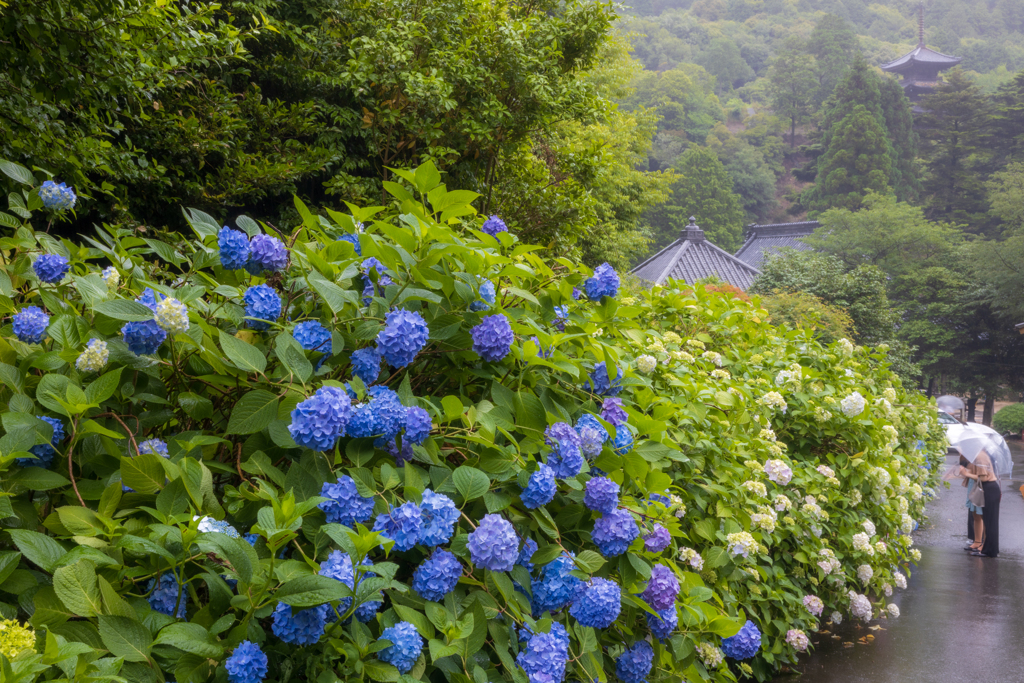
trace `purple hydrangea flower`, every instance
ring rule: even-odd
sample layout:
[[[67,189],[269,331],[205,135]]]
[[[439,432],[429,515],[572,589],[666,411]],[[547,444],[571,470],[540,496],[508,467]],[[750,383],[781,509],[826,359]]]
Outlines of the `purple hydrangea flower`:
[[[413,590],[426,600],[437,602],[443,600],[445,595],[454,590],[462,573],[462,566],[454,555],[446,550],[438,549],[415,570],[412,583]]]
[[[348,554],[340,550],[333,550],[324,562],[320,563],[319,575],[334,579],[342,583],[350,589],[355,589],[355,578],[352,560]],[[338,612],[342,614],[348,610],[352,602],[351,596],[339,600]]]
[[[489,280],[483,280],[480,286],[479,291],[481,299],[470,304],[470,310],[477,312],[486,310],[496,302],[496,291],[494,283]]]
[[[587,279],[584,283],[584,287],[588,298],[593,301],[600,301],[604,296],[615,297],[618,291],[620,283],[619,277],[615,270],[608,263],[604,263],[596,268],[593,277]]]
[[[594,457],[599,454],[604,443],[609,439],[609,435],[606,429],[593,414],[585,413],[577,420],[575,428],[580,437],[581,444],[581,448],[585,456],[590,457]]]
[[[564,332],[566,322],[568,318],[568,305],[556,305],[554,308],[555,318],[554,325],[559,331]]]
[[[618,495],[621,487],[612,480],[606,477],[594,477],[588,481],[585,488],[584,503],[587,508],[606,514],[610,513],[618,507]]]
[[[414,625],[408,622],[400,621],[395,626],[384,629],[381,636],[378,640],[386,640],[391,641],[391,645],[378,652],[376,657],[381,661],[393,665],[402,673],[408,673],[413,667],[420,656],[424,642]]]
[[[286,643],[302,646],[315,644],[324,633],[329,614],[331,611],[329,603],[293,612],[293,608],[284,603],[279,603],[273,612],[272,633]]]
[[[221,265],[226,269],[237,269],[244,268],[249,260],[250,250],[249,238],[242,232],[231,229],[224,225],[218,234],[218,241]]]
[[[420,508],[423,526],[419,542],[428,547],[435,547],[447,542],[451,539],[455,525],[461,514],[451,499],[443,494],[434,493],[431,489],[426,489],[423,493]]]
[[[607,398],[603,400],[601,418],[617,427],[627,424],[628,419],[628,415],[622,407],[622,400],[617,398]]]
[[[623,425],[616,428],[616,435],[613,444],[615,453],[619,455],[624,455],[632,450],[634,445],[634,437],[628,425]]]
[[[583,385],[586,390],[591,390],[591,386],[593,387],[592,391],[597,394],[607,396],[614,396],[621,392],[621,388],[622,371],[619,367],[615,381],[610,381],[606,364],[603,360],[595,364],[594,368],[590,375],[590,380]]]
[[[311,320],[298,323],[293,330],[292,335],[296,340],[304,349],[315,351],[329,355],[332,353],[332,333],[318,321]]]
[[[554,449],[548,459],[548,463],[557,478],[563,479],[572,477],[579,473],[583,462],[580,436],[569,423],[560,422],[549,426],[545,431],[545,442]]]
[[[348,242],[353,245],[357,256],[363,256],[358,234],[354,233],[344,233],[339,238],[340,240]]]
[[[761,633],[755,624],[748,620],[736,635],[722,640],[721,647],[723,654],[735,660],[745,660],[754,657],[760,649],[761,641]]]
[[[639,529],[629,511],[616,509],[596,521],[592,534],[592,538],[600,553],[606,557],[611,557],[619,555],[626,551],[631,543],[639,536]]]
[[[329,499],[318,504],[319,508],[325,512],[327,523],[338,523],[352,528],[357,522],[364,522],[372,516],[374,505],[374,498],[366,498],[360,495],[353,479],[346,475],[341,475],[336,483],[325,482],[319,495]]]
[[[535,552],[538,550],[538,544],[534,539],[527,538],[524,542],[516,563],[526,568],[529,573],[533,571],[534,565],[530,560]]]
[[[299,403],[291,413],[292,422],[289,426],[289,432],[297,444],[318,451],[331,450],[339,438],[345,434],[346,427],[352,416],[351,399],[343,389],[330,386],[322,386],[313,396]]]
[[[121,330],[124,340],[130,351],[136,355],[144,355],[156,353],[160,346],[167,336],[167,332],[160,327],[153,319],[140,322],[129,322],[124,325]]]
[[[413,459],[415,454],[412,447],[412,443],[403,439],[400,449],[396,441],[387,441],[384,445],[384,449],[395,458],[395,463],[397,467],[404,467],[405,463]]]
[[[483,224],[481,230],[489,235],[496,237],[497,234],[503,232],[508,232],[508,228],[502,219],[495,215],[491,215]]]
[[[560,479],[566,479],[574,477],[580,472],[584,460],[582,454],[579,450],[565,450],[563,454],[555,453],[550,454],[547,461],[548,466],[552,469],[556,477]]]
[[[153,610],[169,616],[174,616],[184,619],[188,600],[188,591],[182,587],[179,600],[179,582],[173,573],[162,573],[158,579],[151,579],[146,589],[151,591],[148,601]]]
[[[583,292],[579,289],[577,287],[573,287],[572,292],[572,298],[577,301],[583,297]]]
[[[363,275],[364,284],[363,295],[363,301],[364,305],[368,305],[371,299],[376,293],[378,286],[383,288],[393,283],[393,281],[386,273],[386,268],[377,258],[371,257],[362,262],[360,267],[365,271]],[[376,271],[378,277],[375,285],[371,276],[371,271]]]
[[[508,521],[496,514],[486,514],[477,527],[470,535],[467,546],[473,563],[491,571],[507,572],[511,570],[518,558],[519,550],[519,540],[512,525]]]
[[[427,344],[429,330],[425,321],[419,312],[397,309],[387,314],[385,327],[377,336],[377,347],[385,361],[392,367],[397,369],[408,365],[413,362],[416,356]]]
[[[403,442],[408,442],[414,444],[422,444],[429,435],[432,429],[432,423],[430,415],[428,411],[422,408],[414,406],[406,409],[405,430]]]
[[[649,496],[649,500],[659,502],[667,507],[671,505],[671,501],[669,497],[663,494],[659,493],[651,493]]]
[[[56,283],[60,281],[69,270],[69,261],[64,257],[59,255],[43,254],[37,258],[33,264],[33,270],[41,281],[47,283]]]
[[[595,577],[588,583],[583,591],[577,597],[570,608],[569,613],[583,626],[598,628],[608,628],[617,618],[621,609],[621,592],[619,586],[612,581],[606,579]]]
[[[660,553],[671,544],[671,535],[661,524],[655,524],[651,533],[644,537],[644,543],[645,551],[655,553]]]
[[[376,519],[373,530],[381,532],[383,536],[395,542],[395,550],[406,551],[414,547],[419,540],[423,527],[423,521],[420,509],[414,502],[409,501],[389,512],[380,514]]]
[[[624,683],[641,683],[646,680],[652,669],[653,661],[653,647],[647,642],[643,640],[637,642],[616,659],[616,675]]]
[[[553,622],[549,633],[536,633],[531,636],[526,646],[517,656],[516,660],[518,665],[523,668],[532,682],[540,683],[542,676],[548,676],[553,683],[560,683],[564,678],[566,665],[568,658],[568,636],[563,626],[559,623]]]
[[[36,306],[24,307],[19,313],[14,315],[12,320],[14,333],[21,342],[28,344],[41,344],[46,337],[46,331],[50,318],[42,309]]]
[[[37,193],[46,209],[58,211],[73,209],[78,198],[72,188],[63,183],[57,183],[51,180],[46,180],[38,190]]]
[[[275,237],[259,233],[252,238],[249,245],[250,251],[247,270],[256,270],[256,274],[265,270],[272,271],[284,270],[288,263],[288,254],[285,245]]]
[[[274,289],[264,283],[247,289],[242,298],[246,301],[245,313],[247,317],[257,319],[246,321],[249,327],[258,330],[266,330],[270,328],[270,322],[277,320],[280,316],[282,311],[282,302],[280,297]]]
[[[379,376],[380,372],[381,355],[377,348],[367,347],[354,351],[349,358],[352,366],[352,374],[362,380],[364,384],[368,386],[373,384]]]
[[[678,625],[678,614],[675,605],[666,609],[658,611],[657,617],[648,613],[646,615],[648,626],[652,633],[656,638],[663,639],[670,637]]]
[[[660,564],[654,566],[647,587],[641,597],[656,611],[664,610],[674,605],[680,587],[674,572],[668,567]]]
[[[508,354],[514,341],[514,334],[507,318],[503,314],[489,315],[482,319],[481,323],[471,329],[471,333],[473,340],[473,349],[483,360],[491,362],[498,362],[504,359]]]
[[[531,601],[531,610],[535,618],[539,618],[545,612],[554,612],[563,608],[575,600],[584,587],[583,582],[569,573],[577,568],[572,557],[564,553],[541,569],[539,580],[533,582],[532,587],[533,593]]]
[[[553,499],[557,489],[554,470],[542,463],[537,470],[531,474],[528,485],[521,495],[521,499],[526,509],[534,509],[547,504]]]
[[[232,683],[259,683],[265,679],[268,673],[268,657],[257,645],[247,640],[237,646],[225,662],[225,667],[228,673],[228,680]]]
[[[15,463],[22,467],[39,467],[47,469],[52,465],[56,452],[54,448],[60,444],[65,435],[62,420],[45,416],[39,416],[40,419],[50,424],[54,430],[49,444],[38,444],[31,447],[29,451],[36,458],[20,457],[15,459]]]

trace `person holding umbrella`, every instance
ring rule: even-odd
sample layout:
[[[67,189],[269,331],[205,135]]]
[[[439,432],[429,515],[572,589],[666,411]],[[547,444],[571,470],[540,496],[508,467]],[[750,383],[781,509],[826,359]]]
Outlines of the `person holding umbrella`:
[[[983,519],[984,539],[979,550],[972,550],[971,556],[997,557],[999,552],[999,510],[1001,498],[999,475],[1009,475],[1012,470],[1012,459],[1008,448],[1002,440],[997,441],[988,434],[967,428],[953,446],[971,465],[970,469],[961,467],[959,474],[975,481],[977,486],[981,487],[984,493]]]

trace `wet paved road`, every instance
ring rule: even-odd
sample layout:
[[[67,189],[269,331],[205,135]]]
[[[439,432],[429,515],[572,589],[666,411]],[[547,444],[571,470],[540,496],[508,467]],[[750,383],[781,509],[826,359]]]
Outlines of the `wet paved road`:
[[[845,623],[834,631],[842,638],[834,641],[830,636],[812,636],[817,651],[802,659],[797,671],[776,677],[775,683],[979,683],[983,681],[1024,682],[1024,497],[1019,489],[1024,483],[1024,451],[1020,441],[1010,441],[1015,463],[1013,479],[1004,480],[1000,519],[1000,556],[996,559],[971,557],[961,549],[966,541],[965,492],[956,481],[950,490],[940,489],[940,495],[928,508],[929,521],[915,534],[915,546],[922,551],[922,563],[914,569],[907,588],[896,598],[902,615],[899,619],[874,621],[867,625]],[[867,645],[857,641],[869,633],[876,638]],[[842,642],[855,642],[853,647],[843,647]],[[867,629],[880,624],[885,630]]]

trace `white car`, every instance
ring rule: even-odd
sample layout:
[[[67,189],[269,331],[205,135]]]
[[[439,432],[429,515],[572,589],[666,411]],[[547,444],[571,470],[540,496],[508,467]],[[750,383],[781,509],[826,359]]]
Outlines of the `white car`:
[[[938,414],[939,421],[943,426],[950,444],[955,443],[960,439],[964,430],[970,428],[972,431],[981,432],[993,437],[998,441],[1003,440],[1001,435],[993,429],[984,425],[977,423],[970,423],[969,427],[951,415],[940,410]],[[953,452],[951,446],[947,452]]]

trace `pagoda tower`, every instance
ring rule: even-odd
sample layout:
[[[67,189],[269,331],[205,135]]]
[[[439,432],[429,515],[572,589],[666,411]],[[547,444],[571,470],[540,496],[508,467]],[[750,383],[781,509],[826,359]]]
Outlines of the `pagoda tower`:
[[[909,100],[913,103],[917,103],[921,97],[931,93],[942,80],[939,72],[953,67],[961,62],[962,58],[943,54],[926,47],[924,39],[923,12],[923,2],[919,6],[919,42],[915,48],[903,56],[880,67],[883,71],[900,74],[902,78],[901,84]]]

